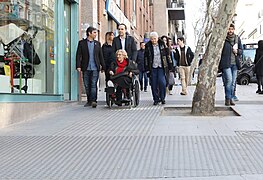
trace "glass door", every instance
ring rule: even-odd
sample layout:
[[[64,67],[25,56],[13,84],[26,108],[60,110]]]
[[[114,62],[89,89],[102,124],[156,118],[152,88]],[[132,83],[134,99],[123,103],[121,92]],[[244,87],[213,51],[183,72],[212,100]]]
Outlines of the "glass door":
[[[64,70],[64,98],[65,100],[69,100],[72,98],[70,97],[71,91],[70,93],[71,85],[71,53],[70,55],[71,49],[71,45],[70,47],[71,41],[71,12],[70,3],[66,0],[64,2],[64,15],[65,33],[65,49]]]

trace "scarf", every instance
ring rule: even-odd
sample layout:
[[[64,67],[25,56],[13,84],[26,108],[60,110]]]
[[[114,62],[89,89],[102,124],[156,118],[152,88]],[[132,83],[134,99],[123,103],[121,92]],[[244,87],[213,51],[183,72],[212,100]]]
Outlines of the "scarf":
[[[235,42],[235,36],[237,35],[233,34],[232,36],[228,35],[226,39],[229,41],[232,46],[236,43],[238,42]]]
[[[226,39],[228,40],[232,47],[236,44],[234,43],[239,43],[234,41],[236,41],[236,36],[234,33],[232,36],[228,35]],[[231,65],[236,65],[236,56],[233,52],[232,50],[231,57],[230,56],[231,60]]]
[[[125,58],[121,64],[118,60],[116,60],[117,62],[116,74],[123,72],[125,67],[126,67],[128,63],[126,59]]]

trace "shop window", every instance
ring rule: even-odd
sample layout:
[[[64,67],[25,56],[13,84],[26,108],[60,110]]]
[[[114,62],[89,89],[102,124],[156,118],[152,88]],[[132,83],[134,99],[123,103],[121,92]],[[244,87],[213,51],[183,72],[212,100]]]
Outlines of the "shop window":
[[[0,53],[0,78],[1,85],[0,88],[0,93],[18,93],[41,94],[55,94],[55,71],[56,61],[54,55],[54,45],[55,21],[54,16],[55,0],[0,0]]]

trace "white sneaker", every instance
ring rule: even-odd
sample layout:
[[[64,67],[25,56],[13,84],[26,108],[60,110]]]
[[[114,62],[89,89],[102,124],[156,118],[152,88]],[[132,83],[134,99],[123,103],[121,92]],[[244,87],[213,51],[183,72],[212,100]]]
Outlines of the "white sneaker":
[[[107,83],[108,87],[114,87],[114,85],[112,81],[110,79]]]
[[[170,92],[169,90],[169,95],[173,95],[171,90]]]

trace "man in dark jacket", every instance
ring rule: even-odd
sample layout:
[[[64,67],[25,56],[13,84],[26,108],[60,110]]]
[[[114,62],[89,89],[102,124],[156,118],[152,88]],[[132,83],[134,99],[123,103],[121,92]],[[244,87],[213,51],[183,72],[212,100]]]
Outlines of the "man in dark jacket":
[[[153,105],[158,105],[159,101],[163,104],[165,104],[166,91],[167,81],[169,70],[172,70],[172,62],[170,56],[171,55],[167,52],[166,47],[163,41],[159,39],[158,38],[158,33],[156,32],[151,32],[150,35],[150,40],[145,46],[145,52],[144,57],[145,69],[149,75],[150,77],[151,87],[153,99],[154,102]]]
[[[259,40],[258,43],[258,49],[257,47],[254,61],[255,67],[256,79],[257,77],[258,91],[257,89],[256,93],[261,94],[263,94],[263,40]]]
[[[190,47],[185,45],[185,39],[182,37],[178,37],[177,40],[177,42],[179,46],[175,51],[175,58],[177,61],[177,65],[179,72],[180,77],[182,86],[182,92],[179,94],[183,95],[187,95],[187,87],[189,83],[190,77],[190,68],[192,61],[194,57],[194,53],[192,51]]]
[[[126,51],[129,59],[135,61],[136,61],[137,55],[137,49],[135,41],[133,37],[127,34],[127,26],[124,24],[119,24],[118,29],[118,31],[119,35],[113,39],[113,42],[112,47],[115,54],[118,49],[122,49]]]
[[[145,72],[144,63],[144,58],[145,44],[144,42],[140,42],[140,50],[138,50],[137,57],[136,61],[139,72],[139,79],[141,92],[144,89],[145,92],[147,92],[148,80],[147,73]]]
[[[84,106],[84,107],[91,106],[96,109],[97,103],[97,84],[99,76],[99,71],[101,70],[105,70],[105,64],[104,62],[102,50],[100,42],[96,41],[95,39],[97,35],[97,31],[94,27],[90,27],[86,29],[87,38],[80,41],[79,41],[77,50],[76,59],[76,66],[78,71],[83,73],[83,80],[87,96],[87,102]]]
[[[225,93],[225,104],[226,106],[235,105],[233,101],[234,94],[236,83],[237,74],[237,70],[241,68],[240,61],[240,57],[242,53],[242,46],[240,38],[235,34],[234,33],[235,28],[234,24],[231,24],[228,30],[227,35],[223,48],[220,61],[219,68],[222,72],[222,76],[224,85]]]

